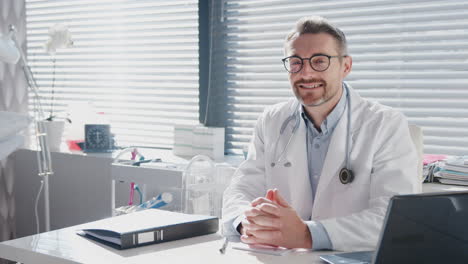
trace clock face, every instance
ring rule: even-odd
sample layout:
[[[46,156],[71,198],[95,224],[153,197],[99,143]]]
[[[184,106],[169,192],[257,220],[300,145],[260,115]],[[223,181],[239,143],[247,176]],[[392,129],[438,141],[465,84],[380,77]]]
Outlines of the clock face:
[[[110,125],[102,125],[85,125],[85,152],[107,152],[112,149],[111,142]]]

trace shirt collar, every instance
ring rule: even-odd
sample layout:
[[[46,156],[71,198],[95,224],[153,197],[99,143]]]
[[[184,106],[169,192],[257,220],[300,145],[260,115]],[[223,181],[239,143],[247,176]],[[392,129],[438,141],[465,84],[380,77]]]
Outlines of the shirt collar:
[[[318,135],[322,133],[323,135],[327,135],[327,134],[332,132],[338,123],[345,109],[347,102],[346,97],[348,96],[347,91],[344,87],[342,87],[343,91],[342,95],[338,103],[322,123],[320,127],[322,132],[320,133],[313,125],[309,127],[309,123],[312,124],[312,122],[309,118],[305,112],[304,107],[300,107],[299,111],[307,126],[309,128],[313,131],[314,135]]]

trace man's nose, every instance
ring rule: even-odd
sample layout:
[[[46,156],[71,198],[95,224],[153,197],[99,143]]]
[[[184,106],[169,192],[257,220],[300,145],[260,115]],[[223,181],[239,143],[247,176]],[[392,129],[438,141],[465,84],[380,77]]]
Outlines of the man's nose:
[[[316,73],[318,72],[313,69],[309,60],[303,60],[303,69],[301,71],[302,74],[308,76],[318,74]]]

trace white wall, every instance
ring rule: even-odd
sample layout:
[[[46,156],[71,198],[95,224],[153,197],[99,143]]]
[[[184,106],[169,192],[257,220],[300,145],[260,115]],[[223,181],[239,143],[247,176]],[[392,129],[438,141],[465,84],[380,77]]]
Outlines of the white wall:
[[[107,217],[111,215],[110,204],[110,158],[99,158],[52,152],[52,156],[54,175],[49,178],[51,225],[51,230]],[[17,236],[20,237],[36,233],[36,227],[34,213],[34,202],[38,192],[41,178],[37,174],[36,152],[30,150],[20,149],[15,154],[15,190],[17,218]],[[43,194],[39,203],[39,211],[41,227],[41,232],[44,231],[43,200]]]

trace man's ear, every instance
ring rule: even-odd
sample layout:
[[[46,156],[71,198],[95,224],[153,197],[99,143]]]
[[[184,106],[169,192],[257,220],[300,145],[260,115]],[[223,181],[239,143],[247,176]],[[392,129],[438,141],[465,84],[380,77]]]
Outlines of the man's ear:
[[[351,56],[347,56],[343,58],[343,79],[351,72],[352,66],[352,58]]]

